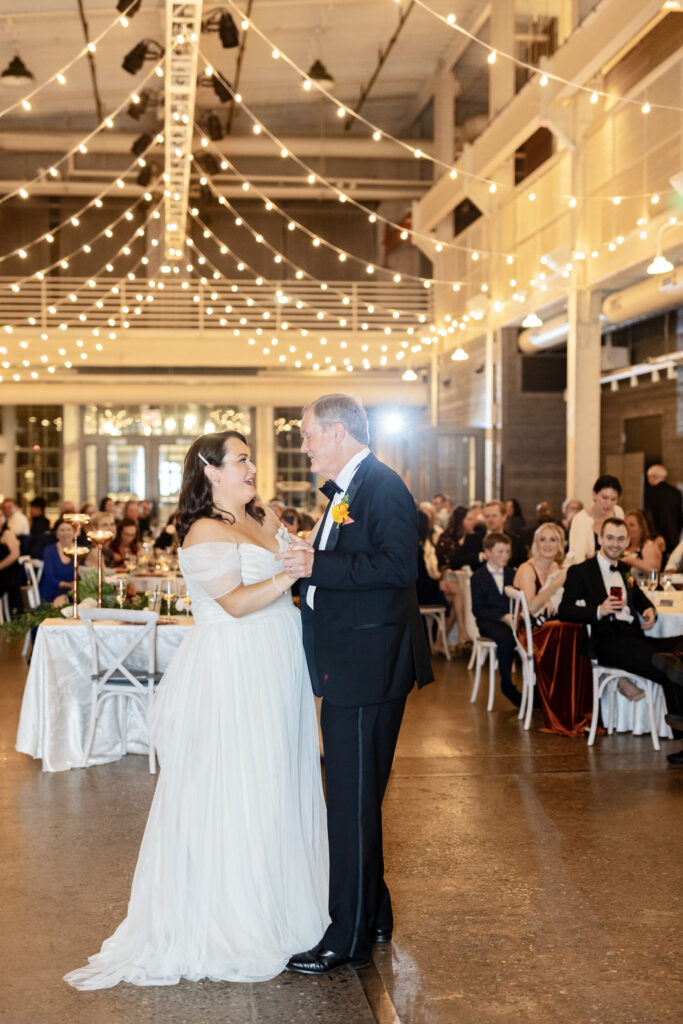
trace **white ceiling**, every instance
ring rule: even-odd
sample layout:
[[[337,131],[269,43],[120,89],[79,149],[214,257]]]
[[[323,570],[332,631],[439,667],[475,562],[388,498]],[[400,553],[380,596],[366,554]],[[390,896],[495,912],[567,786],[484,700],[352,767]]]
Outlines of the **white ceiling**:
[[[346,104],[353,107],[377,64],[379,52],[387,46],[398,24],[399,13],[411,0],[402,0],[401,7],[387,0],[254,0],[250,18],[269,43],[252,30],[248,31],[239,86],[245,102],[279,133],[327,134],[344,132],[343,124],[328,103],[302,90],[300,78],[284,61],[271,59],[271,42],[305,72],[314,60],[320,58],[335,78],[334,95]],[[391,134],[405,130],[405,112],[422,85],[436,72],[454,38],[452,29],[415,4],[373,88],[363,114]],[[72,60],[85,43],[77,0],[5,0],[0,11],[0,65],[4,68],[17,51],[39,84]],[[127,28],[115,26],[99,44],[93,58],[97,85],[105,115],[122,103],[152,65],[147,63],[139,75],[131,76],[120,67],[123,57],[141,38],[164,42],[165,6],[162,0],[145,0]],[[4,128],[32,130],[64,130],[93,127],[97,122],[91,72],[87,59],[81,58],[67,73],[66,86],[54,83],[34,98],[32,112],[16,111],[2,119]],[[233,83],[238,49],[223,50],[216,34],[201,34],[200,46],[204,55]],[[82,0],[92,40],[101,34],[117,16],[114,0]],[[430,0],[430,7],[443,15],[454,12],[461,25],[471,24],[483,0]],[[220,108],[211,88],[198,91],[198,105],[202,108]],[[244,115],[237,116],[232,130],[238,134],[252,129]],[[136,132],[139,126],[124,114],[115,127]],[[0,87],[0,110],[15,97],[14,91]],[[205,2],[205,14],[216,7]],[[240,10],[246,10],[246,0],[241,0]],[[479,55],[483,67],[485,52]]]

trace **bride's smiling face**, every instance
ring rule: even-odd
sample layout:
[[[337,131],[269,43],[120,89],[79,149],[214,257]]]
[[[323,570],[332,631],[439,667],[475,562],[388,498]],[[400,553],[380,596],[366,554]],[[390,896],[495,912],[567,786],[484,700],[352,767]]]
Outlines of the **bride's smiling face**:
[[[251,459],[248,447],[239,439],[230,437],[225,443],[223,462],[220,467],[210,466],[206,471],[213,488],[214,496],[222,504],[232,505],[235,507],[247,505],[256,495],[255,481],[256,469]]]

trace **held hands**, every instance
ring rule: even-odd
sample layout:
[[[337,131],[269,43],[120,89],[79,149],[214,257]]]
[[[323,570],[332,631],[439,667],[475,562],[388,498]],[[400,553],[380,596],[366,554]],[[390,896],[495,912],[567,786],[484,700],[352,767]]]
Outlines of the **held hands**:
[[[286,572],[294,579],[311,577],[315,550],[309,542],[301,538],[294,538],[291,547],[275,556],[281,561]]]

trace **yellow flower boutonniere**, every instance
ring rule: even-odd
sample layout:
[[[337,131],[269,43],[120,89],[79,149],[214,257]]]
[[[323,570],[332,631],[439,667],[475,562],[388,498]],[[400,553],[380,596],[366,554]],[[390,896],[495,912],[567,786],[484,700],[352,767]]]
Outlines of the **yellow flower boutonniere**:
[[[348,515],[349,506],[348,493],[342,496],[341,501],[332,507],[331,512],[332,517],[337,529],[342,525],[355,521]]]

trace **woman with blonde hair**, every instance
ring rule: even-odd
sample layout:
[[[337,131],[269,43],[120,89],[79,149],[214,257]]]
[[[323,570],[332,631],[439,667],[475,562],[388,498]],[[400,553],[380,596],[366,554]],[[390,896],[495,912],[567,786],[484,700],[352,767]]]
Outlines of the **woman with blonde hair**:
[[[534,532],[530,558],[517,569],[513,585],[524,593],[531,617],[536,689],[545,721],[545,730],[568,736],[583,736],[592,714],[592,674],[590,661],[579,653],[581,630],[576,624],[558,621],[557,614],[566,576],[563,565],[565,554],[565,533],[556,523],[542,523]]]
[[[519,567],[515,576],[514,586],[524,592],[532,621],[536,626],[551,618],[556,618],[567,571],[562,568],[565,551],[565,540],[564,531],[556,523],[544,523],[534,531],[530,558]]]

